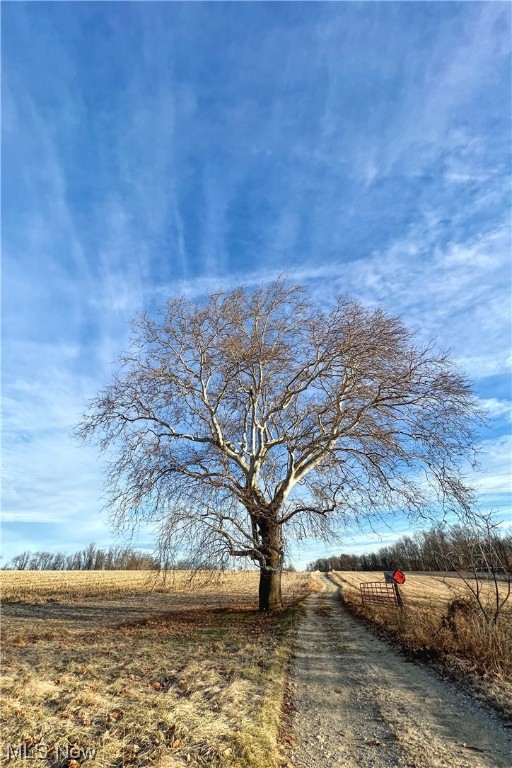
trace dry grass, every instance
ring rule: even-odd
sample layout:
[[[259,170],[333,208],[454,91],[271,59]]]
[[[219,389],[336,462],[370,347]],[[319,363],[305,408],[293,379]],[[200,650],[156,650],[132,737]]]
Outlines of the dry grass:
[[[462,579],[455,576],[435,576],[424,574],[407,574],[406,583],[399,589],[405,605],[402,610],[377,606],[362,606],[359,586],[363,582],[384,580],[382,573],[339,572],[334,575],[342,587],[342,598],[349,608],[384,630],[406,648],[423,658],[441,660],[461,676],[474,675],[488,682],[494,691],[487,690],[485,697],[497,704],[502,711],[510,711],[510,696],[512,692],[512,600],[508,603],[497,627],[485,622]],[[483,582],[484,599],[492,599],[491,585]]]
[[[290,607],[280,614],[265,616],[255,612],[256,574],[246,572],[227,574],[218,585],[188,582],[186,574],[180,575],[171,591],[155,592],[143,599],[143,574],[136,572],[91,574],[46,574],[48,593],[42,591],[37,574],[13,574],[8,574],[8,595],[15,600],[23,596],[24,603],[7,603],[4,625],[2,758],[7,756],[7,745],[23,743],[35,755],[38,741],[49,751],[46,758],[37,762],[42,766],[95,766],[105,768],[128,766],[166,768],[179,765],[259,768],[278,764],[277,736],[286,663],[298,609],[291,601],[309,591],[307,574],[284,574],[284,596]],[[10,759],[10,766],[26,766],[26,759]],[[48,594],[68,603],[44,603]],[[95,749],[95,756],[85,760],[83,749]],[[31,593],[38,604],[27,603]]]

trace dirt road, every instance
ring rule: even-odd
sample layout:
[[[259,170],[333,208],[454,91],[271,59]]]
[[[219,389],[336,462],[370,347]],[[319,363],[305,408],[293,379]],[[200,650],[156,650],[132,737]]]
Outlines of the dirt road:
[[[301,622],[291,684],[295,710],[292,727],[295,742],[289,761],[298,768],[388,768],[393,765],[402,768],[512,768],[512,735],[476,703],[428,670],[396,654],[389,644],[376,638],[344,609],[339,599],[338,587],[323,574],[318,578],[324,588],[323,592],[311,595],[306,602],[306,614]]]

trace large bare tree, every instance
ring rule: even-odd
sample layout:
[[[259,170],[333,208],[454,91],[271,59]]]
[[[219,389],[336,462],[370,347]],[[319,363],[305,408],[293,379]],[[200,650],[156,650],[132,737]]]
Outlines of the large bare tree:
[[[229,293],[218,293],[197,304],[185,298],[171,299],[157,320],[144,315],[134,321],[134,336],[112,382],[92,403],[77,431],[83,439],[94,437],[111,458],[108,479],[110,505],[117,525],[138,518],[157,523],[161,543],[171,544],[177,552],[193,551],[207,562],[245,556],[260,567],[259,609],[269,610],[281,607],[281,573],[286,535],[327,535],[347,522],[389,512],[425,515],[447,509],[468,510],[472,496],[459,467],[473,455],[475,420],[479,415],[469,383],[448,358],[430,345],[419,347],[401,320],[341,296],[327,311],[318,307],[303,288],[279,280],[253,291],[240,288]]]

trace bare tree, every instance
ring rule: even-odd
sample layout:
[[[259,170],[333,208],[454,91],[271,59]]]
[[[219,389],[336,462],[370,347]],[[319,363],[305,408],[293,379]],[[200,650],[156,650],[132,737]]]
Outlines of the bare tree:
[[[464,526],[452,526],[448,533],[449,547],[439,555],[444,559],[446,564],[459,575],[473,599],[476,609],[487,624],[497,625],[505,607],[512,594],[512,569],[510,561],[510,545],[505,536],[501,535],[500,523],[493,512],[476,510],[464,520]]]
[[[13,558],[10,567],[15,570],[26,570],[29,564],[31,555],[30,551],[24,551],[24,552],[14,557]]]
[[[351,299],[340,297],[332,309],[323,311],[309,299],[304,289],[280,280],[251,292],[241,288],[196,304],[185,298],[171,299],[157,320],[144,315],[133,322],[134,336],[112,382],[91,404],[76,432],[84,439],[94,438],[111,457],[107,480],[114,523],[121,526],[136,518],[157,523],[161,544],[171,546],[176,553],[195,552],[196,558],[226,562],[233,557],[250,557],[260,568],[259,609],[268,610],[281,607],[281,578],[285,541],[291,536],[329,536],[349,521],[388,511],[427,515],[441,509],[467,509],[473,497],[460,476],[459,462],[472,456],[477,408],[469,384],[444,353],[437,353],[431,344],[420,348],[403,322],[379,309],[367,310]]]

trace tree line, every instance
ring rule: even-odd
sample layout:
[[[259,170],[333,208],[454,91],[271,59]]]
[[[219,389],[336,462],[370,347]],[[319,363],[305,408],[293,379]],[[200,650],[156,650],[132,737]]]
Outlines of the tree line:
[[[456,525],[445,529],[437,527],[408,536],[401,537],[395,544],[383,547],[375,552],[353,555],[343,553],[338,556],[320,558],[310,563],[307,567],[308,571],[318,570],[324,572],[332,570],[349,571],[372,571],[400,569],[412,571],[480,570],[487,571],[491,568],[498,572],[510,572],[512,568],[512,534],[508,531],[501,531],[493,525],[489,530],[482,526],[477,530],[473,527]]]
[[[96,547],[95,543],[91,543],[83,549],[71,554],[67,554],[60,552],[39,551],[35,552],[25,551],[13,557],[11,561],[5,566],[6,569],[21,570],[35,570],[44,571],[67,570],[158,570],[162,567],[158,559],[147,553],[138,551],[128,546],[111,547],[104,549]]]

